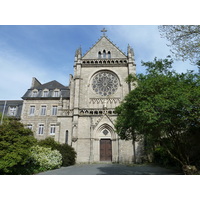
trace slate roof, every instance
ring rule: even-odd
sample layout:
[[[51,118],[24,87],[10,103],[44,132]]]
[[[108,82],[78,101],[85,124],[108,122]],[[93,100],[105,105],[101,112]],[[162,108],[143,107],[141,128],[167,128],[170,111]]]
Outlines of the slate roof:
[[[54,81],[49,82],[44,84],[42,84],[36,87],[33,87],[27,90],[27,92],[23,95],[22,99],[53,99],[57,99],[61,97],[62,94],[62,98],[69,99],[70,97],[70,91],[69,87],[65,86],[54,80]],[[54,90],[56,89],[60,90],[59,96],[58,97],[54,97]],[[43,97],[43,90],[45,89],[49,90],[48,95],[45,97]],[[33,90],[37,90],[38,92],[36,97],[34,97],[32,96],[32,92]]]
[[[55,88],[60,89],[66,89],[67,87],[61,84],[55,80],[52,81],[44,84],[41,84],[40,86],[32,88],[30,89],[39,89],[37,90],[50,89],[48,90],[57,89]]]

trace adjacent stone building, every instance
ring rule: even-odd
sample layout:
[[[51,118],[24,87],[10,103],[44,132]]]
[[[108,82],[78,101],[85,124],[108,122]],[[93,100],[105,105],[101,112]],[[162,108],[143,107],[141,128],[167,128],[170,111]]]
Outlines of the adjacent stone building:
[[[21,118],[21,114],[22,110],[23,102],[22,100],[1,100],[0,103],[0,113],[2,113],[1,120],[0,118],[1,122],[3,120],[3,116],[14,117],[15,117],[15,118],[20,120]]]
[[[70,79],[69,86],[64,86],[56,81],[52,81],[48,83],[42,84],[35,78],[33,78],[31,88],[23,95],[23,106],[21,114],[21,121],[29,128],[33,130],[34,134],[37,139],[43,139],[47,137],[54,137],[56,141],[63,143],[67,143],[73,147],[77,153],[77,162],[100,162],[104,161],[121,162],[132,162],[134,155],[133,146],[131,141],[121,141],[115,131],[114,126],[114,122],[117,116],[114,111],[114,108],[119,105],[125,96],[133,87],[125,82],[126,77],[130,74],[135,74],[135,63],[133,50],[129,45],[127,49],[127,55],[118,48],[103,34],[97,43],[84,55],[82,55],[81,48],[77,49],[75,56],[74,67],[74,75],[70,75]],[[137,151],[137,143],[136,148]]]

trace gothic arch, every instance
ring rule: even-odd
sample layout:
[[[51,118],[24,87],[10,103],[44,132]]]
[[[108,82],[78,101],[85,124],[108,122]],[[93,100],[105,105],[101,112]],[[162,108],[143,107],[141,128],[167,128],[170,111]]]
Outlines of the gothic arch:
[[[100,60],[102,56],[100,50],[98,53],[98,57]]]
[[[116,139],[116,133],[114,132],[114,128],[110,125],[108,123],[104,123],[98,127],[95,132],[95,138],[101,139],[103,138],[107,138],[112,139],[110,140]],[[107,133],[104,132],[106,129]]]
[[[106,50],[103,50],[103,57],[105,60],[106,56]]]
[[[112,155],[112,161],[116,162],[118,161],[119,149],[119,142],[117,134],[114,131],[114,125],[107,119],[106,121],[105,117],[102,122],[102,123],[98,124],[100,125],[94,129],[94,138],[93,142],[94,152],[95,158],[94,156],[94,161],[101,161],[101,141],[109,141],[109,139],[111,143],[110,143],[112,150],[111,157]],[[104,133],[105,129],[107,133],[106,134]]]
[[[112,58],[111,57],[111,53],[112,52],[108,51],[108,59]]]
[[[120,76],[113,71],[111,70],[106,69],[103,69],[99,70],[90,75],[90,76],[88,80],[88,87],[90,84],[92,79],[96,74],[100,72],[105,72],[103,71],[113,73],[115,76],[116,74],[116,78],[117,77],[119,81],[119,85],[121,86],[121,84],[122,80]]]

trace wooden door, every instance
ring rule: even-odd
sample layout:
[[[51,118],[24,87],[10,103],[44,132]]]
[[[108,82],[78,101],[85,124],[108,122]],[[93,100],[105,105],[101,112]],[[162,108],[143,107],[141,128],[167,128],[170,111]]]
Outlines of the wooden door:
[[[112,161],[112,143],[110,139],[101,139],[100,142],[100,161]]]

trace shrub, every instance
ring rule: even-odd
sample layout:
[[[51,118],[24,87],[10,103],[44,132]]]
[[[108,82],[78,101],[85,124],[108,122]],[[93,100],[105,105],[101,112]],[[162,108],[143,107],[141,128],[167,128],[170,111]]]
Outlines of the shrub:
[[[60,144],[57,142],[51,137],[47,137],[47,138],[43,140],[39,140],[38,143],[39,146],[51,148],[53,150],[58,150],[58,148]]]
[[[153,162],[157,164],[161,165],[165,167],[173,167],[171,166],[179,168],[181,167],[179,163],[170,156],[164,147],[160,146],[156,147],[153,153]]]
[[[76,164],[75,163],[76,157],[76,153],[72,147],[67,144],[61,144],[57,142],[52,138],[49,137],[43,140],[38,141],[38,145],[45,147],[48,147],[52,149],[53,150],[57,150],[61,153],[62,157],[62,166],[67,166]]]
[[[41,171],[46,170],[48,170],[58,168],[61,166],[62,162],[62,156],[59,152],[58,150],[51,150],[51,148],[44,147],[37,145],[32,147],[31,148],[31,155],[30,159],[36,166],[38,165],[40,167]]]
[[[67,166],[74,165],[76,160],[76,153],[72,147],[67,144],[61,144],[58,149],[59,151],[62,155],[62,166]]]

